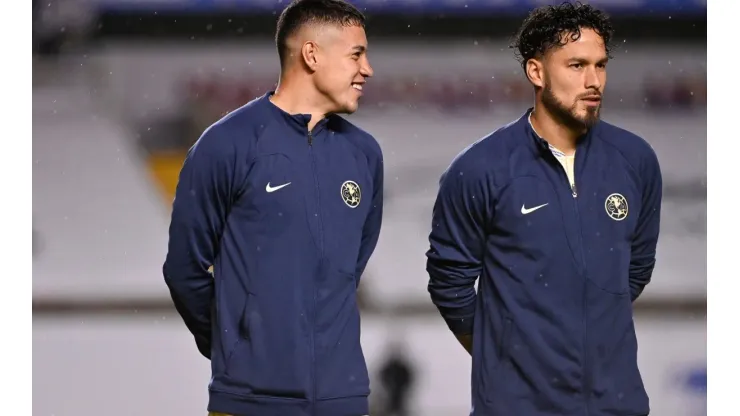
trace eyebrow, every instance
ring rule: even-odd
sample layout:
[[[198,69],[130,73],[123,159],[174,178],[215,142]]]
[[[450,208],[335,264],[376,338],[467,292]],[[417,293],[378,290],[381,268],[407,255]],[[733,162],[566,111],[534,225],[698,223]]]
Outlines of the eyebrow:
[[[366,46],[361,45],[357,45],[352,48],[352,51],[357,52],[363,53],[366,52],[367,49]]]
[[[582,64],[588,64],[589,60],[585,58],[577,57],[576,58],[572,58],[567,61],[572,62],[574,62]],[[608,57],[604,57],[597,62],[597,64],[603,64],[608,63],[609,59]]]

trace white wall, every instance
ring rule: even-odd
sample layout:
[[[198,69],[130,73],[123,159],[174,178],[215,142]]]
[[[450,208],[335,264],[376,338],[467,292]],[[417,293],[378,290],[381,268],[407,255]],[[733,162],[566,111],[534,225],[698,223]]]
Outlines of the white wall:
[[[175,315],[109,319],[79,317],[66,319],[34,318],[33,341],[34,358],[33,377],[33,416],[91,416],[103,413],[107,416],[156,415],[202,416],[207,402],[207,384],[210,376],[208,362],[200,356],[184,327]],[[375,369],[383,356],[386,340],[403,338],[419,374],[413,402],[417,414],[427,416],[465,415],[469,409],[470,359],[448,331],[440,318],[432,317],[406,321],[394,319],[392,324],[378,318],[364,317],[362,341],[371,372]],[[699,416],[704,396],[686,387],[691,371],[703,371],[706,367],[706,326],[703,320],[688,321],[665,318],[638,318],[639,363],[651,401],[651,416]]]
[[[96,110],[89,92],[66,89],[34,90],[33,163],[33,204],[34,228],[38,233],[40,252],[33,262],[33,299],[46,298],[102,299],[108,297],[164,297],[167,293],[160,273],[166,247],[167,207],[160,194],[155,189],[127,131],[113,120]]]

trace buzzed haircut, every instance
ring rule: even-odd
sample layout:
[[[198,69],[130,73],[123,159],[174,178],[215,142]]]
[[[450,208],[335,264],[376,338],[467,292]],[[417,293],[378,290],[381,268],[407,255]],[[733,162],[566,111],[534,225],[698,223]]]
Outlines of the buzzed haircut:
[[[282,68],[287,60],[288,53],[287,39],[298,31],[303,26],[309,24],[352,26],[365,26],[365,16],[356,7],[344,0],[294,0],[283,10],[278,20],[275,39],[281,66]]]

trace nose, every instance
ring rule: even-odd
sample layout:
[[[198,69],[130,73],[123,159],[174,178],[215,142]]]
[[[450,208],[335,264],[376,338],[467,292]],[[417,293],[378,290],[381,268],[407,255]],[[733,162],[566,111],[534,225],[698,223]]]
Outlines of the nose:
[[[360,69],[360,73],[363,77],[368,78],[373,76],[374,75],[374,71],[370,64],[368,59],[364,56]]]
[[[593,66],[589,66],[585,72],[585,88],[589,90],[596,90],[601,91],[603,84],[602,75],[603,71]]]

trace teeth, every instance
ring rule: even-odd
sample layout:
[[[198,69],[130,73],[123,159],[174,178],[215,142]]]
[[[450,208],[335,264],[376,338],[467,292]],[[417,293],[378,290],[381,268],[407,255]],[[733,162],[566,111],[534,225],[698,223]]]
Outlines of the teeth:
[[[358,90],[361,91],[362,89],[362,85],[360,84],[352,84],[352,86],[353,88]]]

